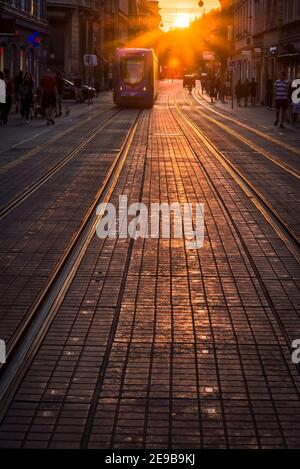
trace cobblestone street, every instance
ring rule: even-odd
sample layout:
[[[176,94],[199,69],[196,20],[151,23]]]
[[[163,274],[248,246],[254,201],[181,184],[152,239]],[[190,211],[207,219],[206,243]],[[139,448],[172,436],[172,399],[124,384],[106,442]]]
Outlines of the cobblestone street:
[[[281,132],[274,132],[271,110],[232,111],[221,105],[211,105],[198,87],[190,95],[179,80],[161,82],[157,101],[152,109],[120,109],[112,105],[110,92],[100,94],[91,109],[81,104],[46,133],[43,124],[22,128],[16,138],[17,121],[5,130],[1,127],[0,170],[0,338],[6,342],[7,363],[0,368],[0,448],[106,448],[130,449],[241,448],[300,448],[300,367],[292,358],[295,340],[300,346],[300,226],[300,162],[300,130],[289,126]],[[100,239],[95,232],[103,213],[95,210],[101,202],[119,208],[120,195],[127,196],[129,205],[141,202],[150,210],[152,204],[204,204],[204,244],[198,248],[189,247],[186,237],[149,237],[112,236]]]

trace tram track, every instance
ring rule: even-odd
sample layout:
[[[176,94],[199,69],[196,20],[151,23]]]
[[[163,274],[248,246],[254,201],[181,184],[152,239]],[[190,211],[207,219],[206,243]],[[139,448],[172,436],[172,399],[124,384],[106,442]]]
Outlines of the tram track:
[[[292,353],[292,340],[288,333],[282,320],[273,302],[272,298],[255,262],[239,229],[230,211],[224,202],[218,188],[215,184],[213,179],[203,164],[200,158],[186,134],[185,128],[188,127],[194,134],[216,158],[227,171],[233,179],[244,192],[246,196],[250,198],[252,202],[261,214],[271,226],[282,240],[300,265],[300,245],[299,240],[294,238],[293,234],[277,214],[250,182],[215,146],[213,142],[201,131],[198,128],[194,122],[182,112],[178,105],[175,94],[174,96],[174,103],[175,113],[170,106],[171,113],[178,124],[187,143],[192,153],[204,172],[209,184],[218,197],[239,238],[251,266],[257,278],[274,317],[285,340],[288,350]],[[277,335],[271,320],[269,318],[271,326],[274,330],[275,335]],[[300,399],[300,391],[295,387],[295,388]],[[300,375],[300,367],[297,365],[297,371]]]
[[[295,234],[293,229],[288,225],[277,211],[243,173],[239,170],[237,166],[224,155],[204,132],[199,129],[195,122],[184,113],[180,108],[175,97],[174,98],[174,106],[181,119],[192,129],[195,134],[205,145],[209,150],[229,173],[237,184],[242,188],[245,193],[251,200],[282,240],[300,264],[300,243],[299,236]],[[193,149],[191,150],[195,153]]]
[[[209,116],[201,111],[185,96],[186,102],[193,110],[203,117],[219,127],[227,133],[242,143],[245,144],[260,155],[266,158],[273,163],[300,181],[300,172],[296,169],[282,161],[281,159],[276,156],[242,135],[232,129],[228,126],[224,124]]]
[[[265,140],[269,141],[269,142],[277,145],[299,156],[300,156],[300,150],[293,146],[288,144],[265,133],[230,116],[225,114],[225,112],[220,112],[208,105],[203,97],[201,101],[196,95],[196,90],[198,96],[201,97],[199,91],[199,87],[193,91],[193,97],[201,106],[215,114],[231,122],[248,131],[261,137]],[[208,116],[213,122],[217,124],[221,124],[219,121],[210,117],[205,114],[206,119]],[[226,126],[231,131],[230,127]],[[201,111],[197,108],[196,108],[199,112]],[[222,125],[225,127],[223,123]]]
[[[67,164],[77,156],[81,151],[84,148],[102,131],[112,122],[116,115],[120,114],[121,110],[117,110],[107,119],[101,124],[94,127],[86,138],[81,142],[70,152],[61,160],[58,162],[47,171],[43,174],[34,182],[28,186],[14,198],[6,204],[0,207],[0,220],[7,216],[11,212],[18,206],[21,204],[37,190],[43,186],[47,182],[63,168]]]
[[[53,136],[46,140],[46,142],[32,148],[25,152],[17,158],[7,163],[0,167],[0,175],[5,173],[11,169],[17,166],[36,154],[40,153],[40,151],[45,149],[52,144],[65,137],[74,131],[90,121],[102,115],[104,111],[114,110],[111,105],[106,107],[100,111],[98,106],[85,118],[65,129],[57,133]],[[21,141],[0,150],[0,159],[2,154],[7,152],[20,146],[27,142],[39,137],[44,134],[48,133],[49,130],[45,130],[37,134],[32,136],[27,139]],[[74,116],[74,119],[78,118],[80,119],[87,114],[84,112],[78,115]]]
[[[262,214],[266,220],[270,223],[276,232],[296,259],[300,264],[300,241],[299,234],[294,231],[288,224],[277,210],[273,207],[259,190],[255,186],[240,170],[234,163],[221,152],[208,136],[197,126],[195,122],[179,109],[178,103],[175,98],[175,106],[180,115],[193,130],[205,145],[214,155],[228,171],[234,179],[247,195]],[[206,115],[202,116],[207,119]]]
[[[97,225],[105,212],[105,206],[108,202],[115,188],[133,141],[141,114],[140,110],[131,126],[124,141],[94,199],[87,211],[81,223],[52,272],[39,296],[22,321],[7,345],[7,358],[6,363],[0,367],[0,421],[1,421],[14,395],[16,390],[38,349],[61,305],[71,283],[95,233]],[[103,203],[101,211],[96,213],[96,209],[99,203]]]

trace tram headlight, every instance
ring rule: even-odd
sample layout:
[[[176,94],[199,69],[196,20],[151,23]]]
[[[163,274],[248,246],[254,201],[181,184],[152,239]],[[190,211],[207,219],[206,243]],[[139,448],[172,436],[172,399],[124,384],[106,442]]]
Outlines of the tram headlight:
[[[143,88],[143,91],[147,91],[147,89],[145,85]]]
[[[123,87],[121,85],[120,87],[120,91],[123,91]]]

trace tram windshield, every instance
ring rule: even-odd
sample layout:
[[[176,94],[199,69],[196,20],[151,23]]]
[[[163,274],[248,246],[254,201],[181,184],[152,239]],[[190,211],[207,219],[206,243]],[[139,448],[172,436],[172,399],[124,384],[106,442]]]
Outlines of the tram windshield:
[[[145,57],[141,56],[136,56],[134,57],[130,56],[126,56],[121,58],[121,78],[126,84],[133,85],[139,84],[143,80],[145,69]]]

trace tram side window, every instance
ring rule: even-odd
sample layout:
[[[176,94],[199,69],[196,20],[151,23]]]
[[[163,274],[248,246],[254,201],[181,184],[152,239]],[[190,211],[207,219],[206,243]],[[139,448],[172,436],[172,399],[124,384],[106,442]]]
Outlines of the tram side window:
[[[145,71],[145,57],[122,57],[120,67],[121,77],[124,82],[130,85],[135,85],[139,83],[143,80]]]

